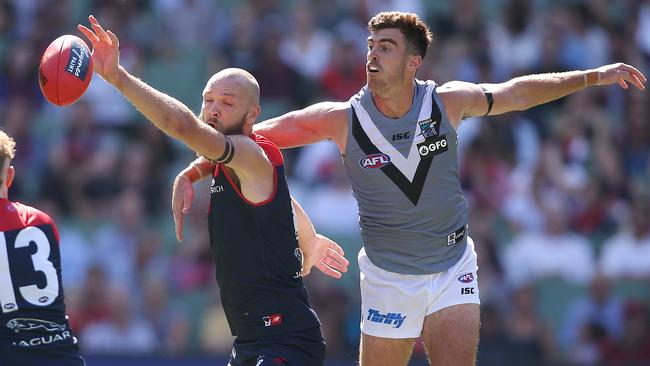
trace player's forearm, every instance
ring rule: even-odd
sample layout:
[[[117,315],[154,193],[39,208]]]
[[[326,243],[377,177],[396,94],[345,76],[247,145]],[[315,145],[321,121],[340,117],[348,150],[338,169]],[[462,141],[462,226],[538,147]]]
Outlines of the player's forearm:
[[[291,112],[284,115],[259,123],[254,126],[254,132],[268,139],[274,143],[280,148],[289,148],[302,146],[323,140],[321,138],[300,124],[295,112]]]
[[[304,246],[309,242],[316,236],[316,232],[311,221],[305,211],[293,197],[291,197],[292,203],[296,217],[296,222],[298,234],[299,241],[299,245],[301,249],[305,250]]]
[[[208,160],[203,157],[199,157],[193,161],[184,169],[177,176],[184,176],[188,178],[192,184],[207,177],[211,176],[215,168],[215,164]]]
[[[124,68],[120,66],[120,73],[113,84],[129,101],[137,109],[150,121],[158,128],[170,136],[182,140],[187,136],[189,131],[195,130],[198,120],[189,108],[179,101],[172,97],[155,89],[136,77],[132,75]]]
[[[523,110],[561,98],[591,85],[597,85],[599,75],[598,71],[592,70],[585,71],[573,71],[558,73],[539,74],[523,76],[515,78],[507,82],[507,88],[511,90],[512,97],[516,104],[516,109]]]

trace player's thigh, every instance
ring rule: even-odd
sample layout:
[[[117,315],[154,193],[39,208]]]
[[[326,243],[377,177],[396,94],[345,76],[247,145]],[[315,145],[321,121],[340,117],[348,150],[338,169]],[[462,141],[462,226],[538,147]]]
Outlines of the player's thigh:
[[[362,333],[360,345],[360,366],[403,366],[407,365],[411,355],[414,343],[416,338],[386,338],[373,336]]]
[[[358,258],[360,270],[361,310],[361,330],[363,334],[384,338],[399,339],[416,338],[420,336],[430,300],[430,296],[427,285],[432,275],[406,275],[390,272],[382,269],[373,264],[362,249]]]
[[[479,304],[458,304],[437,311],[425,317],[423,333],[423,339],[432,366],[468,366],[475,365],[479,334],[480,314]]]

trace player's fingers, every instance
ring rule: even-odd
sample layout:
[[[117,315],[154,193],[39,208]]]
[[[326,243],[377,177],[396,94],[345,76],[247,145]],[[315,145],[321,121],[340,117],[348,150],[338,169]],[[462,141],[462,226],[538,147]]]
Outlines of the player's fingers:
[[[184,214],[189,213],[190,210],[192,205],[194,192],[192,188],[190,187],[185,189],[184,189],[182,193],[182,213]]]
[[[624,67],[632,76],[636,76],[640,81],[644,82],[648,81],[647,80],[644,74],[639,70],[635,67],[630,65],[625,64]]]
[[[346,272],[347,271],[348,261],[344,258],[333,252],[330,252],[329,255],[324,258],[322,262],[329,266],[330,267],[342,272]]]
[[[326,264],[322,262],[321,262],[316,265],[319,270],[324,274],[333,278],[339,279],[342,276],[341,273],[333,269]]]
[[[628,85],[627,84],[623,78],[619,78],[618,80],[618,84],[624,89],[628,89]]]
[[[330,240],[329,241],[329,248],[335,251],[342,256],[346,255],[345,254],[343,249],[336,243]]]
[[[344,256],[337,252],[332,250],[330,250],[328,254],[329,257],[343,268],[344,268],[346,271],[349,264],[349,262]]]
[[[174,220],[176,237],[179,242],[182,241],[183,233],[182,229],[183,227],[183,214],[179,212],[175,209],[173,213]]]
[[[92,27],[95,31],[98,37],[103,41],[109,44],[111,43],[110,37],[108,36],[103,28],[99,23],[96,18],[92,15],[90,15],[89,18]]]
[[[115,48],[119,48],[119,40],[115,34],[110,30],[107,30],[107,33],[110,38],[112,42],[112,44]]]
[[[631,75],[630,81],[640,90],[645,90],[645,86],[643,83],[636,74],[631,74],[630,77]]]
[[[99,42],[99,39],[95,33],[83,25],[79,24],[78,26],[78,30],[84,34],[88,39],[90,42],[94,44],[94,43]]]

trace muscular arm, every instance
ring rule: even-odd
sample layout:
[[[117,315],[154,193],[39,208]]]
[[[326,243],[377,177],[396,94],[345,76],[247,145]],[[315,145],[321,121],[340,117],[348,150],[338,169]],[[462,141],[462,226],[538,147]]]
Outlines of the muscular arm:
[[[350,105],[346,102],[322,102],[297,111],[292,111],[281,116],[258,123],[254,127],[254,131],[272,141],[281,148],[297,147],[327,139],[333,140],[338,146],[340,151],[344,152],[347,135],[347,121]]]
[[[203,122],[185,105],[171,96],[157,90],[131,74],[119,64],[119,41],[116,35],[110,31],[105,31],[93,16],[89,17],[93,31],[80,24],[79,29],[93,45],[93,53],[94,71],[115,87],[153,124],[168,135],[180,140],[197,153],[213,160],[222,156],[226,148],[226,137],[215,129]],[[273,172],[271,164],[262,150],[256,143],[246,136],[231,136],[231,140],[235,149],[235,153],[232,159],[228,164],[244,180],[261,176],[271,178]],[[266,179],[267,183],[262,191],[272,190],[272,179]]]
[[[606,85],[617,83],[627,90],[627,82],[632,83],[640,90],[644,90],[645,76],[632,66],[619,63],[605,66],[592,70],[542,74],[521,76],[499,84],[483,84],[479,85],[465,82],[453,81],[440,86],[438,92],[445,106],[449,118],[454,127],[458,127],[462,118],[483,115],[488,111],[488,104],[483,88],[487,91],[492,93],[494,100],[493,106],[489,114],[494,115],[515,111],[523,110],[561,98],[589,86]]]

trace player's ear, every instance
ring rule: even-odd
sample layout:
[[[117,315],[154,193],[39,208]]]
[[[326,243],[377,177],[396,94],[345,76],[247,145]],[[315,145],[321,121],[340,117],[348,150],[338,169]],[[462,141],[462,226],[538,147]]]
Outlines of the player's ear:
[[[421,65],[423,60],[421,56],[419,55],[409,55],[409,59],[407,63],[407,67],[413,71],[414,73],[418,70]]]
[[[261,112],[261,108],[259,104],[257,104],[250,107],[248,112],[246,116],[246,124],[250,124],[251,128],[259,116]]]
[[[13,166],[9,166],[7,170],[6,179],[6,184],[7,188],[9,188],[13,182],[13,180],[15,176],[15,170]]]

